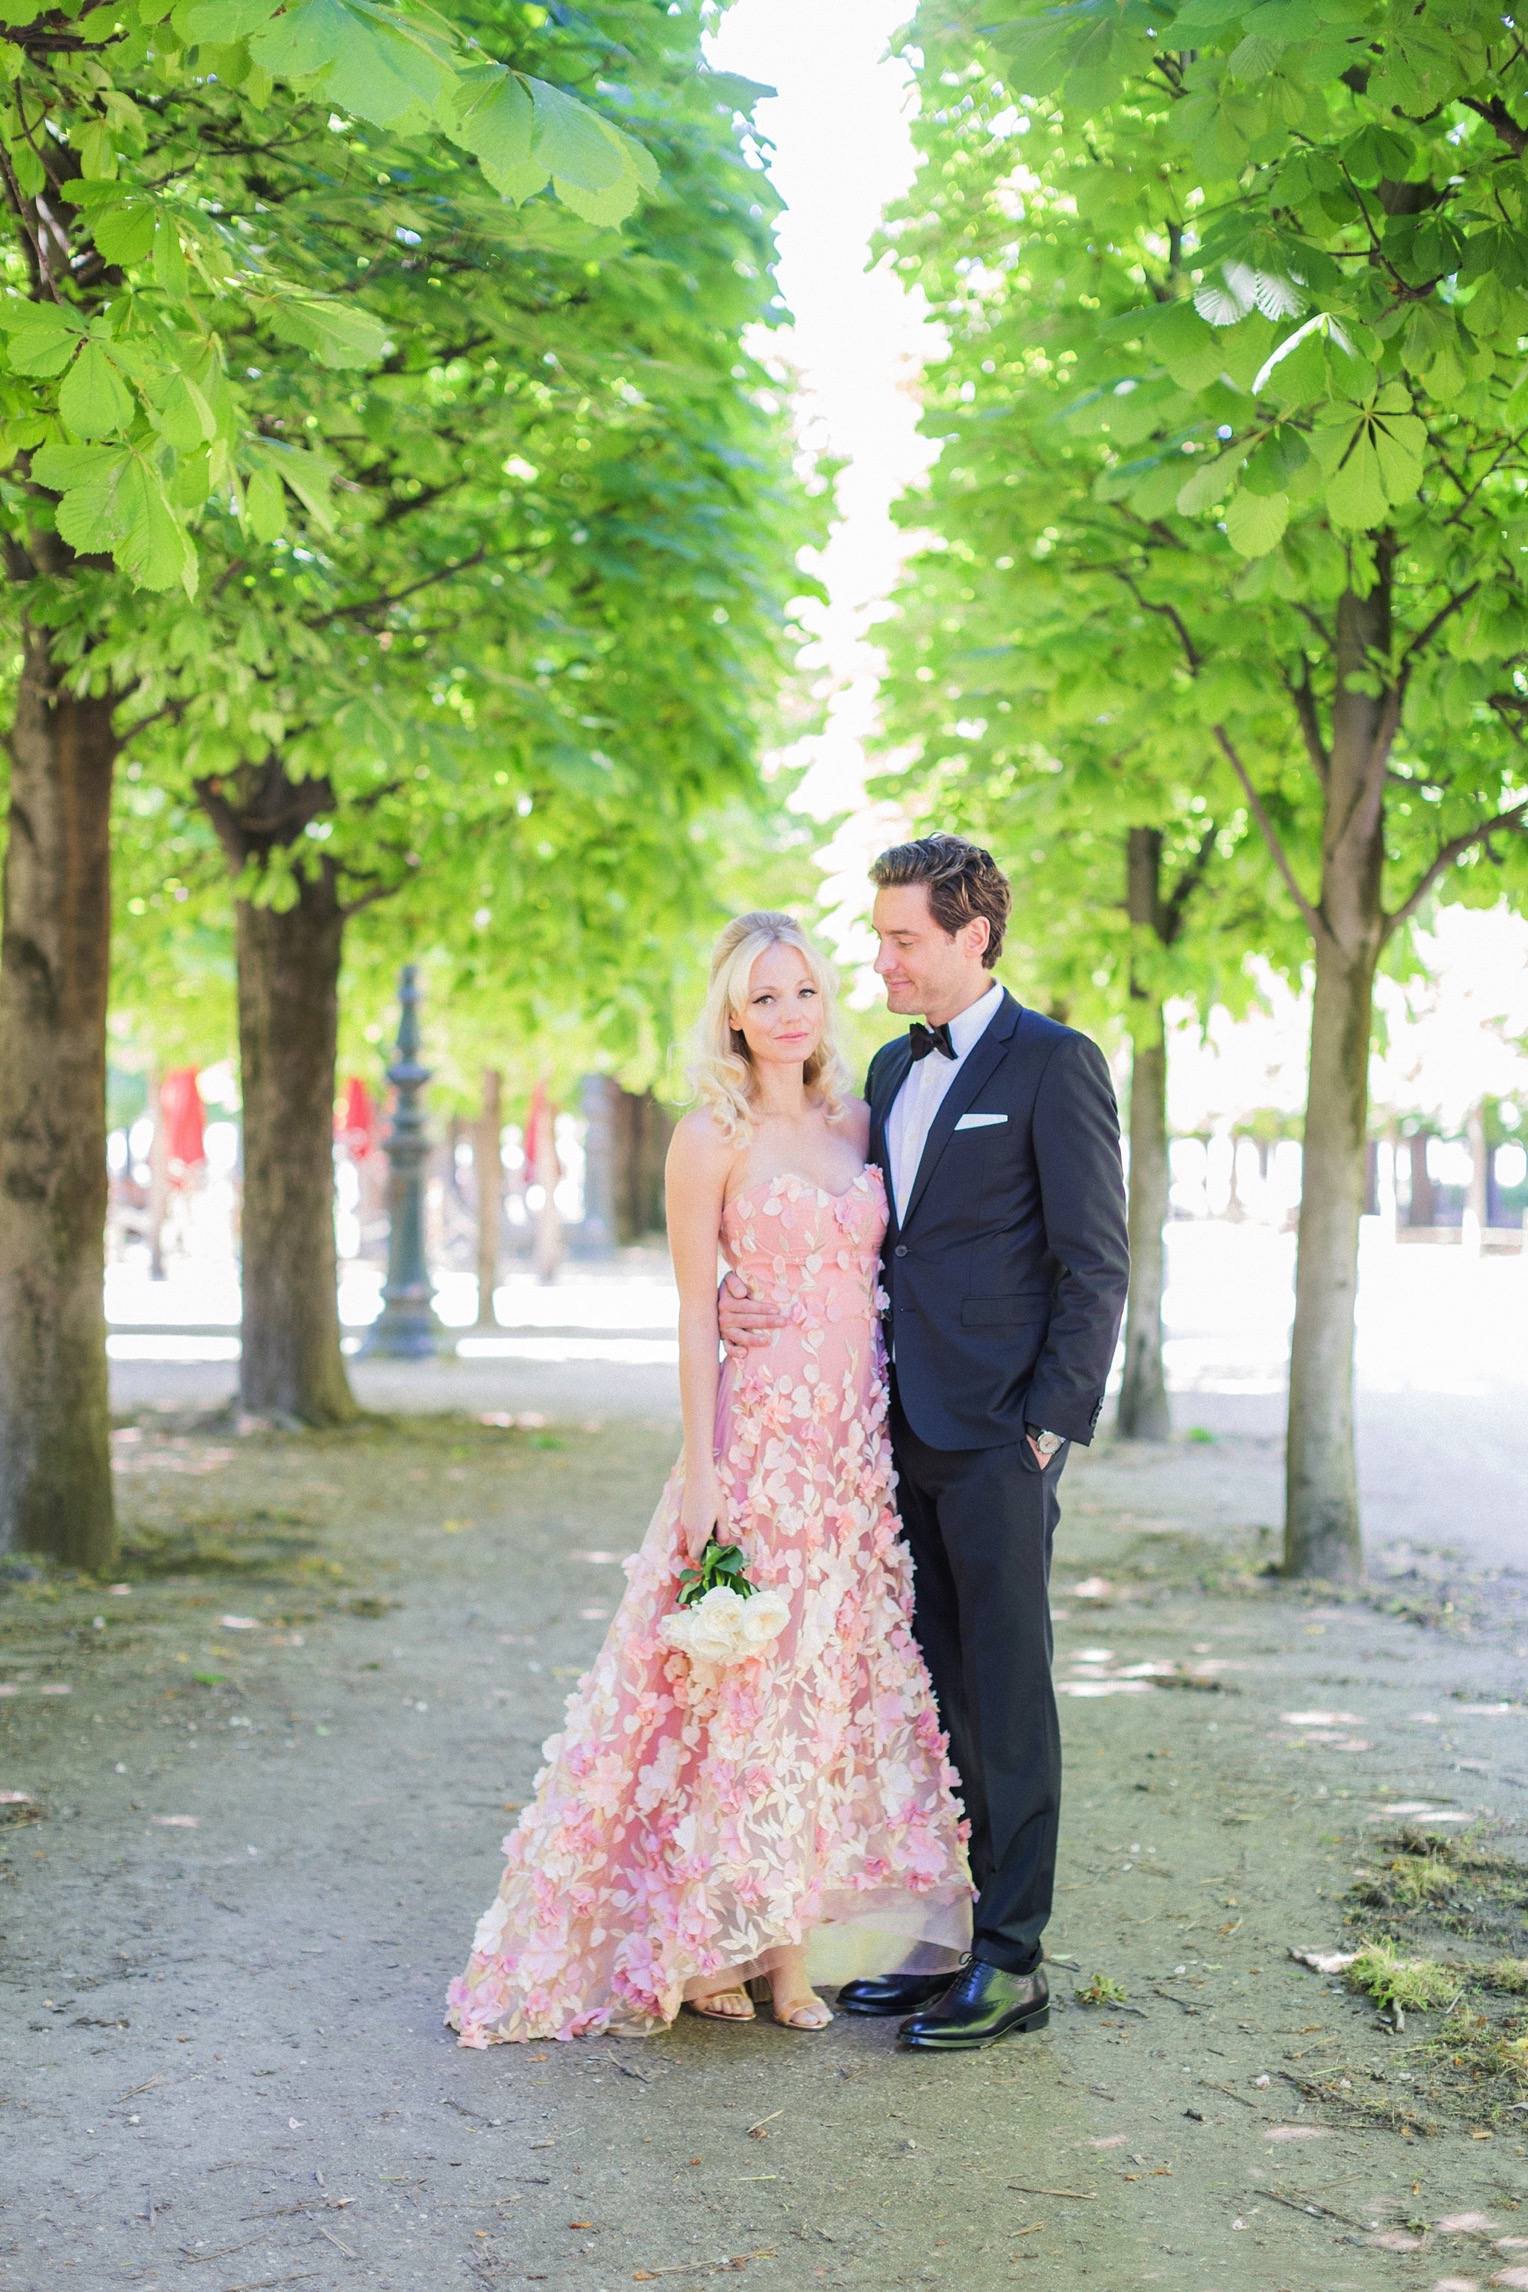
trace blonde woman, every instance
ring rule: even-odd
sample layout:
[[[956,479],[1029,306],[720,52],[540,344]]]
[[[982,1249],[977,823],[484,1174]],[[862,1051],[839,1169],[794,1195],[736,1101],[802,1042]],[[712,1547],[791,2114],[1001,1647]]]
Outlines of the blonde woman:
[[[480,1923],[467,1973],[451,1986],[448,2018],[465,2044],[661,2029],[683,2006],[714,2020],[752,2020],[750,1984],[767,1986],[777,2023],[816,2031],[833,2018],[812,1981],[842,1982],[893,1960],[909,1972],[953,1968],[969,1944],[971,1895],[953,1773],[911,1622],[910,1567],[893,1508],[876,1276],[887,1215],[881,1172],[867,1163],[868,1109],[849,1091],[837,1046],[834,979],[819,953],[790,916],[755,912],[730,923],[715,949],[695,1077],[699,1102],[676,1129],[667,1171],[668,1228],[679,1290],[684,1450],[629,1574],[628,1590],[593,1669],[580,1683],[516,1833],[497,1900]],[[713,1536],[741,1545],[751,1584],[774,1593],[783,1626],[759,1651],[722,1665],[697,1661],[664,1637],[682,1573]],[[718,1256],[787,1316],[739,1365],[718,1363]]]

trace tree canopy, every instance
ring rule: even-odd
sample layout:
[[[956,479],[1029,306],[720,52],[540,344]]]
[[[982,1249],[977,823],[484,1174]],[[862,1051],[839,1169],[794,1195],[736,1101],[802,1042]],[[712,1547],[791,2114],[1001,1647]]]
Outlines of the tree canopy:
[[[1493,900],[1528,888],[1528,774],[1522,759],[1528,602],[1522,579],[1528,248],[1520,186],[1526,60],[1515,26],[1488,8],[1199,0],[1152,10],[1134,0],[980,15],[957,0],[927,0],[908,37],[919,69],[925,163],[896,234],[898,262],[927,282],[962,348],[959,378],[939,414],[950,478],[988,506],[983,549],[1023,564],[1020,650],[1058,660],[1084,717],[1092,693],[1153,759],[1220,760],[1314,951],[1316,984],[1291,1406],[1289,1564],[1310,1573],[1351,1573],[1359,1550],[1351,1435],[1351,1337],[1373,976],[1386,945],[1432,895]],[[1074,769],[1096,753],[1096,728],[1071,740]]]

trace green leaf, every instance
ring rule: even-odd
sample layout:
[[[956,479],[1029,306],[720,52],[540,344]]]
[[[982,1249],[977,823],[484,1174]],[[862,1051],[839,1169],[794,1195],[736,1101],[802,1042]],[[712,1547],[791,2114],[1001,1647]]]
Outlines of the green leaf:
[[[108,263],[124,266],[145,260],[154,245],[156,223],[155,210],[150,200],[145,197],[98,208],[90,217],[90,229],[97,248]]]
[[[262,441],[253,460],[255,470],[265,469],[287,486],[305,506],[316,523],[328,528],[333,523],[333,507],[330,495],[331,471],[318,455],[296,448]]]
[[[1199,314],[1191,301],[1184,299],[1143,316],[1150,322],[1143,329],[1148,346],[1159,358],[1174,382],[1184,389],[1197,391],[1217,380],[1225,364],[1224,337]]]
[[[1379,458],[1366,424],[1358,424],[1347,456],[1327,482],[1325,494],[1326,506],[1334,525],[1369,530],[1384,523],[1390,506]]]
[[[88,180],[107,180],[116,178],[117,160],[109,126],[104,120],[93,119],[78,129],[74,137],[74,144],[79,156],[82,175]]]
[[[59,374],[72,358],[86,329],[84,321],[62,306],[35,304],[19,301],[0,304],[0,323],[10,335],[9,364],[14,372],[47,378]]]
[[[284,488],[273,469],[264,468],[255,472],[246,489],[245,502],[248,521],[258,540],[268,543],[280,537],[287,529],[287,512]]]
[[[1233,547],[1243,556],[1250,558],[1263,556],[1277,546],[1287,526],[1289,514],[1289,499],[1285,493],[1257,494],[1240,489],[1230,500],[1226,509],[1226,530]]]
[[[280,0],[197,0],[197,4],[176,10],[175,27],[188,42],[231,44],[244,40],[265,25],[276,12]]]
[[[298,0],[251,38],[251,53],[259,64],[277,75],[300,80],[323,74],[322,91],[327,99],[378,125],[422,124],[446,96],[455,72],[451,44],[396,11],[372,4],[372,0]]]
[[[1251,440],[1238,444],[1211,460],[1199,463],[1177,492],[1177,508],[1185,517],[1198,515],[1222,501],[1231,483],[1251,449]]]
[[[186,375],[177,373],[162,394],[154,393],[158,426],[168,441],[179,453],[196,453],[218,433],[216,420],[201,390]]]
[[[1074,5],[1054,7],[1009,23],[987,26],[987,37],[1005,60],[1005,78],[1016,91],[1033,97],[1054,94],[1063,88],[1082,103],[1105,100],[1131,70],[1145,66],[1151,55],[1157,12],[1135,0],[1076,0]]]
[[[1421,487],[1427,428],[1421,419],[1409,413],[1390,414],[1372,424],[1373,443],[1387,497],[1392,505],[1401,506],[1413,498]]]
[[[703,92],[712,96],[735,112],[750,114],[757,103],[777,96],[778,90],[774,87],[730,72],[706,70],[700,74],[699,85]]]
[[[439,104],[454,77],[449,56],[437,53],[409,29],[380,21],[367,25],[358,24],[345,40],[334,66],[323,83],[325,96],[357,116],[387,127],[412,120],[422,125]],[[330,0],[310,0],[310,4],[328,5]],[[260,61],[269,64],[269,55],[262,54]]]
[[[285,78],[309,78],[325,70],[337,58],[351,28],[351,11],[339,0],[299,0],[299,4],[266,21],[250,35],[251,53],[270,71]]]
[[[493,63],[470,66],[460,71],[442,107],[442,121],[450,135],[478,158],[486,177],[497,191],[518,203],[546,186],[551,170],[531,158],[536,113],[530,91],[522,75]]]
[[[161,211],[155,222],[153,253],[153,265],[156,282],[165,293],[178,300],[184,300],[189,293],[189,273],[181,243],[179,225],[173,213]]]
[[[1280,424],[1262,440],[1251,455],[1243,472],[1243,486],[1252,494],[1268,496],[1284,492],[1290,480],[1310,461],[1309,449],[1300,431],[1291,424]]]
[[[381,323],[362,307],[325,298],[292,294],[285,298],[256,297],[276,337],[311,351],[323,365],[333,368],[364,367],[378,363],[384,354],[387,336]]]
[[[58,400],[61,419],[77,438],[93,440],[124,432],[133,421],[136,409],[134,399],[117,366],[101,343],[88,339],[62,383]]]
[[[138,586],[161,591],[181,583],[192,596],[196,587],[196,558],[188,535],[173,513],[159,475],[142,453],[131,447],[58,445],[46,446],[33,458],[32,471],[38,482],[62,495],[56,515],[59,534],[72,548],[84,554],[109,553]]]
[[[1138,514],[1150,520],[1166,515],[1175,508],[1183,480],[1184,460],[1180,452],[1162,457],[1154,468],[1132,485],[1125,497]]]
[[[653,191],[659,182],[656,164],[644,147],[592,111],[542,80],[529,81],[535,108],[534,158],[548,168],[556,195],[587,222],[614,226],[630,213],[644,190]]]

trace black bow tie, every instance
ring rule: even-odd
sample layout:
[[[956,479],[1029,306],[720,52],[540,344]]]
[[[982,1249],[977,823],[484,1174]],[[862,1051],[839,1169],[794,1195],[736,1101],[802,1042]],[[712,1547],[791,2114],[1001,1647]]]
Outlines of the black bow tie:
[[[913,1062],[921,1061],[936,1049],[953,1062],[957,1057],[948,1021],[932,1028],[921,1022],[914,1022],[908,1031]]]

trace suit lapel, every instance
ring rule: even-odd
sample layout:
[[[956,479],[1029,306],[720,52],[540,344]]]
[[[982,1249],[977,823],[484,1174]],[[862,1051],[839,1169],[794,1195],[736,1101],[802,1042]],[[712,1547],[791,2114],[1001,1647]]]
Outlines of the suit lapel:
[[[898,1223],[891,1177],[889,1151],[886,1132],[890,1112],[911,1068],[912,1062],[910,1045],[906,1037],[890,1046],[872,1099],[868,1159],[880,1169],[884,1180],[891,1229],[895,1229]]]
[[[904,1218],[900,1222],[903,1231],[910,1226],[936,1166],[960,1118],[1004,1057],[1022,1015],[1021,1007],[1005,989],[1000,1008],[960,1068],[937,1111],[926,1140]]]

